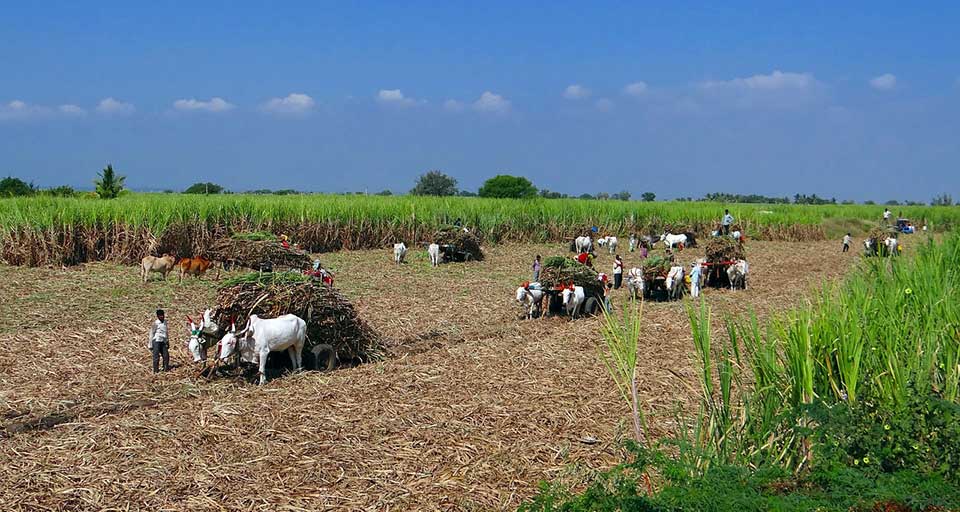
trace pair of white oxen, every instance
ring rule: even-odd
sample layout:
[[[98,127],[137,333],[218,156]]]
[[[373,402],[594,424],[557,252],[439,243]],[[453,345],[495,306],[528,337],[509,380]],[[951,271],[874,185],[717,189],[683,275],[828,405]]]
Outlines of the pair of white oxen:
[[[539,282],[531,283],[527,287],[522,286],[517,288],[516,293],[516,301],[527,310],[527,319],[532,318],[538,315],[542,317],[542,303],[546,292]],[[579,314],[586,300],[585,292],[582,286],[564,287],[561,293],[562,303],[565,310],[568,315],[575,317]]]
[[[430,243],[427,248],[428,255],[432,266],[438,266],[441,261],[441,247],[435,243]],[[408,251],[407,246],[402,242],[394,243],[394,262],[397,264],[402,264]]]
[[[221,360],[226,360],[238,350],[242,361],[259,364],[260,385],[266,382],[266,369],[267,359],[270,352],[287,350],[296,371],[302,368],[302,354],[307,338],[306,322],[296,315],[288,314],[270,319],[264,319],[251,314],[246,326],[241,332],[236,332],[236,326],[232,324],[230,329],[217,344],[217,357]],[[190,320],[191,336],[186,345],[196,362],[206,361],[206,349],[203,343],[202,333],[214,335],[219,331],[217,324],[212,319],[209,308],[204,314],[200,326]]]

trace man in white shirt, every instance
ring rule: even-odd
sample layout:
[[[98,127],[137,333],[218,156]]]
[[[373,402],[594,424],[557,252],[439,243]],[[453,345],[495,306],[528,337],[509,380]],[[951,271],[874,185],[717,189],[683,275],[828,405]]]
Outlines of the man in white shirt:
[[[165,313],[161,308],[156,311],[157,320],[151,326],[148,339],[148,347],[152,353],[153,373],[159,373],[159,361],[162,355],[164,372],[169,370],[169,345],[167,325],[165,321]]]
[[[890,218],[892,214],[890,210],[886,207],[883,213],[883,219],[885,224],[889,225],[890,223]]]
[[[734,221],[734,217],[730,214],[729,210],[725,210],[725,213],[723,217],[721,223],[724,236],[725,235],[729,235],[731,226]]]

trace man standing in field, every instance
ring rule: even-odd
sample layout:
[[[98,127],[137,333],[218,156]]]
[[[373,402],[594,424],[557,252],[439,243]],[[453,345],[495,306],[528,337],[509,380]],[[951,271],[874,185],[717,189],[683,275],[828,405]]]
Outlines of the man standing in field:
[[[848,252],[850,246],[852,242],[852,237],[850,233],[849,232],[843,237],[842,246],[842,251],[843,253]]]
[[[889,225],[890,223],[890,218],[892,214],[892,212],[888,209],[890,208],[885,208],[884,212],[883,213],[883,220],[884,224]]]
[[[167,325],[165,321],[165,312],[161,309],[157,309],[156,314],[157,318],[151,327],[148,339],[148,347],[152,353],[153,373],[159,373],[159,361],[162,355],[164,372],[169,370],[169,351],[168,332]]]
[[[623,263],[620,255],[616,255],[614,262],[613,269],[614,281],[613,288],[618,289],[621,287],[622,281]]]
[[[536,255],[535,259],[532,266],[533,272],[533,282],[539,282],[539,279],[542,266],[541,263],[541,255]]]
[[[698,262],[694,262],[691,267],[691,271],[689,276],[690,280],[690,286],[691,294],[692,298],[699,298],[701,276],[702,270],[700,265]]]
[[[723,217],[721,223],[724,236],[725,235],[729,235],[730,231],[730,228],[734,221],[734,217],[730,213],[728,209],[725,209],[725,213]]]

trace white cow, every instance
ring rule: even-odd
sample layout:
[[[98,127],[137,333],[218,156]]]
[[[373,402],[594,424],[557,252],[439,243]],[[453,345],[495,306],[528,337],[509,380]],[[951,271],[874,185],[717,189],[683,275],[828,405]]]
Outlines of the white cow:
[[[617,237],[611,236],[605,236],[607,237],[602,237],[597,240],[598,246],[602,248],[605,247],[607,248],[610,254],[615,254],[618,245],[618,241]]]
[[[666,278],[665,285],[668,293],[668,297],[672,299],[679,299],[683,292],[685,270],[683,266],[672,266]]]
[[[407,248],[403,242],[394,244],[394,259],[396,264],[400,264],[404,262],[404,259],[407,252]]]
[[[262,319],[255,315],[251,315],[245,329],[238,335],[232,331],[226,334],[220,342],[220,359],[226,359],[239,348],[242,359],[249,362],[255,362],[259,363],[260,385],[267,381],[265,371],[269,352],[287,350],[291,358],[295,371],[302,368],[302,353],[306,340],[306,322],[294,314],[288,314],[272,319]]]
[[[680,246],[681,248],[686,246],[688,241],[688,237],[684,234],[673,234],[665,233],[661,235],[660,240],[662,242],[669,248],[673,249],[675,247]]]
[[[149,256],[144,257],[141,262],[141,277],[144,283],[147,283],[149,274],[153,272],[161,273],[164,280],[166,279],[168,273],[169,273],[175,268],[175,256],[168,254],[166,254],[161,257]]]
[[[727,268],[727,272],[730,283],[730,290],[741,289],[745,289],[746,287],[749,268],[748,263],[743,259],[739,259]]]
[[[190,337],[186,343],[187,348],[193,358],[193,362],[201,362],[206,360],[206,348],[204,346],[200,328],[193,322],[188,322],[189,325]]]
[[[637,247],[638,240],[637,239],[635,235],[636,234],[631,234],[629,240],[629,252],[634,252]]]
[[[527,314],[526,318],[532,318],[541,312],[544,291],[540,287],[539,283],[531,283],[528,288],[520,287],[516,290],[516,301],[527,309]]]
[[[218,324],[212,320],[212,310],[207,308],[202,316],[200,325],[196,324],[188,315],[188,321],[190,333],[190,337],[186,343],[186,345],[195,363],[207,360],[207,352],[206,341],[203,336],[205,334],[212,336],[216,335],[219,329]]]
[[[633,298],[641,298],[646,287],[643,269],[638,267],[634,267],[627,271],[625,278],[626,285],[629,295]]]
[[[888,255],[894,256],[898,255],[897,248],[899,244],[898,239],[894,237],[887,237],[884,241]]]
[[[588,236],[580,236],[575,239],[575,246],[577,254],[585,252],[592,252],[592,239]]]
[[[568,315],[572,317],[577,317],[585,301],[585,293],[583,287],[579,286],[576,286],[572,289],[568,287],[562,291],[562,302]]]
[[[435,243],[431,243],[428,247],[428,255],[430,259],[431,265],[435,267],[439,265],[441,260],[440,251],[440,246]]]

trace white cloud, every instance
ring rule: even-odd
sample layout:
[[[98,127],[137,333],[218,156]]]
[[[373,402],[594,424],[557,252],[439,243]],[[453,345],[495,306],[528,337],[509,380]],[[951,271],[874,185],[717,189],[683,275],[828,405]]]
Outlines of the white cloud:
[[[5,105],[0,105],[0,120],[24,119],[32,117],[42,113],[42,107],[32,106],[20,100],[13,100]]]
[[[112,97],[108,97],[100,101],[96,108],[97,112],[107,115],[127,115],[132,114],[135,110],[134,105],[120,101]]]
[[[375,99],[381,104],[400,107],[406,107],[411,106],[417,103],[415,99],[404,96],[401,90],[397,89],[389,90],[380,89]]]
[[[310,96],[300,93],[292,93],[283,98],[273,98],[264,103],[261,107],[261,110],[268,113],[287,115],[302,115],[307,113],[315,107],[315,101]]]
[[[599,110],[603,112],[607,112],[611,111],[614,107],[614,103],[610,100],[606,98],[599,98],[595,103],[595,107]]]
[[[485,91],[481,95],[472,105],[475,110],[483,112],[504,113],[508,112],[511,107],[511,102],[502,96],[489,91]]]
[[[58,110],[59,112],[65,115],[74,116],[81,116],[86,115],[86,110],[76,105],[70,104],[59,105]]]
[[[173,102],[173,106],[176,110],[183,111],[191,111],[224,112],[232,109],[236,106],[219,97],[214,97],[207,101],[203,101],[195,99],[179,99]]]
[[[872,78],[869,82],[870,86],[876,90],[887,91],[894,89],[896,86],[897,79],[895,75],[888,73]]]
[[[591,94],[591,91],[587,88],[578,84],[575,84],[567,86],[563,93],[563,97],[567,99],[575,100],[588,98]]]
[[[726,81],[705,81],[700,84],[701,88],[707,90],[732,89],[769,91],[794,89],[798,90],[811,89],[817,87],[819,83],[811,73],[797,73],[775,70],[769,75],[756,75],[744,78],[736,78]]]
[[[764,108],[789,109],[808,106],[824,98],[826,89],[811,73],[784,72],[776,70],[769,74],[738,78],[721,81],[707,81],[697,84],[697,90],[700,94],[700,103],[709,100],[738,108]]]
[[[86,114],[85,110],[75,105],[61,105],[55,108],[47,106],[30,104],[20,100],[13,100],[4,105],[0,105],[0,120],[17,120],[54,118],[60,116],[78,116]]]
[[[630,96],[639,97],[643,95],[647,92],[648,88],[647,84],[643,81],[639,81],[626,85],[623,90],[623,93]]]
[[[462,102],[452,99],[448,99],[443,103],[443,107],[445,111],[452,112],[462,112],[466,107]]]

